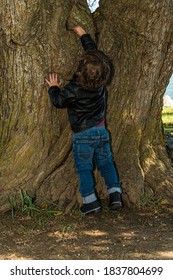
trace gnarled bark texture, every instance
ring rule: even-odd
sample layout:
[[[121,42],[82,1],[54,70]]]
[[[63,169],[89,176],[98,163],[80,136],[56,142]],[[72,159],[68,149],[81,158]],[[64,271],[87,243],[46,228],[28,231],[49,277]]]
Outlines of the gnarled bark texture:
[[[74,34],[66,29],[66,23],[69,16],[73,16],[94,36],[95,32],[99,49],[103,50],[110,57],[115,68],[113,78],[109,86],[107,121],[108,127],[112,137],[112,146],[115,160],[123,186],[124,198],[129,205],[140,205],[140,197],[150,194],[165,196],[169,202],[173,204],[173,169],[167,156],[163,140],[161,117],[163,95],[173,69],[173,1],[146,0],[142,1],[134,0],[100,0],[100,7],[93,17],[90,13],[86,1],[54,0],[49,1],[43,0],[18,1],[0,0],[0,93],[0,112],[1,116],[0,125],[0,210],[6,210],[9,206],[8,199],[20,190],[26,190],[30,196],[36,196],[38,203],[40,197],[44,197],[65,207],[66,211],[81,201],[78,192],[78,182],[74,166],[71,148],[71,132],[67,117],[66,110],[56,110],[50,103],[44,81],[49,72],[58,72],[64,83],[71,77],[77,65],[78,58],[82,51],[79,40]],[[100,176],[96,173],[97,190],[102,197],[106,195],[105,187]]]

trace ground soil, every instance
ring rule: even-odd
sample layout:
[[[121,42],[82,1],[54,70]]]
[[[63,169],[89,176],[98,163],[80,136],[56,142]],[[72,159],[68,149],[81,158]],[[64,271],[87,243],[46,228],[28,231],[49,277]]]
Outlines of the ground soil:
[[[0,260],[49,260],[53,259],[58,260],[91,260],[95,260],[140,259],[173,259],[173,208],[165,206],[161,208],[159,207],[149,208],[145,207],[143,210],[139,210],[124,208],[120,213],[116,212],[111,212],[106,209],[96,215],[83,216],[77,211],[66,214],[59,212],[49,215],[45,214],[31,217],[27,215],[16,214],[13,218],[10,212],[0,216]]]

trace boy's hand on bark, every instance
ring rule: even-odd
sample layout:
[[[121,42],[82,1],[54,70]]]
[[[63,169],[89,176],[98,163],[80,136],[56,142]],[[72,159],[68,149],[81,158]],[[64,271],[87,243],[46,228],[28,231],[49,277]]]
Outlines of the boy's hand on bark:
[[[55,86],[61,87],[62,84],[59,79],[59,75],[56,73],[51,73],[53,74],[49,74],[49,80],[45,79],[46,83],[50,86],[48,87]]]
[[[86,34],[86,32],[81,26],[77,26],[73,28],[74,32],[80,37],[85,34]]]

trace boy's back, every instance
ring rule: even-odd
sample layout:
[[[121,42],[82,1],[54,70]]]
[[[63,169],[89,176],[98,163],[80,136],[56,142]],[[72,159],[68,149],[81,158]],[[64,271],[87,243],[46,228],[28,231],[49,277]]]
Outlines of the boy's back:
[[[96,50],[96,46],[94,42],[91,38],[89,34],[83,34],[81,37],[82,46],[86,51],[79,63],[79,66],[71,81],[62,89],[57,86],[51,86],[48,91],[52,103],[55,107],[60,108],[68,108],[68,115],[71,126],[73,132],[76,133],[88,128],[98,125],[102,122],[105,117],[105,108],[106,88],[105,86],[107,74],[106,70],[109,71],[109,66],[105,63],[103,63],[103,58],[101,52]]]
[[[77,70],[71,81],[61,90],[59,79],[57,74],[50,74],[50,81],[46,80],[50,87],[48,91],[51,101],[56,108],[67,108],[70,123],[74,134],[72,138],[73,144],[73,152],[75,164],[80,183],[80,190],[83,205],[80,209],[83,214],[96,213],[100,211],[101,207],[95,192],[95,181],[93,175],[94,162],[104,179],[107,187],[110,202],[109,205],[111,210],[121,210],[122,206],[121,185],[118,178],[117,172],[113,163],[110,145],[109,136],[104,124],[106,101],[106,83],[109,77],[110,69],[108,62],[105,58],[104,54],[96,50],[96,46],[89,34],[86,34],[82,27],[77,26],[74,30],[80,37],[85,52],[81,59]]]

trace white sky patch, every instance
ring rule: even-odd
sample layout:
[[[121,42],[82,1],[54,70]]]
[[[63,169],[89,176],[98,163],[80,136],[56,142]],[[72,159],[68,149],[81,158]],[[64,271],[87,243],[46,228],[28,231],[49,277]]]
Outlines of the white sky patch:
[[[87,0],[88,4],[92,13],[93,12],[99,7],[99,0]]]

